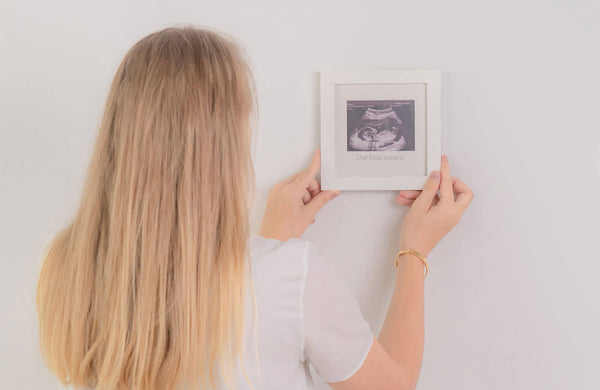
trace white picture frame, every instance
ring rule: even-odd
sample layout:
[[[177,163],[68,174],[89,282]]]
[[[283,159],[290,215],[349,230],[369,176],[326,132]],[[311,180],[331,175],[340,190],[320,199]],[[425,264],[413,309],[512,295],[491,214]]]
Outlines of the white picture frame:
[[[320,72],[321,175],[321,188],[325,190],[421,190],[430,172],[440,168],[441,146],[441,71],[433,69],[395,69],[391,70],[324,70]]]

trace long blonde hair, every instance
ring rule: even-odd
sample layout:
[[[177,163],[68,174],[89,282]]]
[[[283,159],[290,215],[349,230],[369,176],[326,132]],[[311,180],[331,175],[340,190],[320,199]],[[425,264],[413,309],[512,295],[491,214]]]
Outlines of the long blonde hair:
[[[200,28],[187,25],[163,29],[141,39],[128,52],[118,68],[110,89],[78,209],[67,227],[58,233],[45,249],[37,290],[37,303],[41,348],[46,364],[65,385],[92,386],[98,389],[174,389],[180,386],[213,386],[219,367],[227,378],[231,378],[236,357],[241,356],[245,278],[248,274],[249,211],[255,185],[251,151],[253,127],[258,115],[254,80],[244,51],[230,36],[212,28]]]

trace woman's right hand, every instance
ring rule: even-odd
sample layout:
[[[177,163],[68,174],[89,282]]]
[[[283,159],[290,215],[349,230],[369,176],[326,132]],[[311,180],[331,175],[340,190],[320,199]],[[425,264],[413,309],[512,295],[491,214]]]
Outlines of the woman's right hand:
[[[451,229],[457,225],[473,197],[473,192],[459,179],[450,175],[448,160],[446,155],[442,155],[441,160],[440,171],[433,171],[429,176],[422,191],[401,190],[396,202],[411,207],[403,221],[400,236],[400,249],[406,248],[418,250],[425,258],[437,244]]]
[[[269,193],[267,204],[259,232],[262,237],[285,241],[291,238],[300,238],[309,225],[315,221],[315,216],[326,203],[341,193],[339,191],[331,190],[321,191],[320,184],[316,181],[315,176],[320,169],[321,152],[318,148],[313,154],[312,161],[308,167],[276,185]]]

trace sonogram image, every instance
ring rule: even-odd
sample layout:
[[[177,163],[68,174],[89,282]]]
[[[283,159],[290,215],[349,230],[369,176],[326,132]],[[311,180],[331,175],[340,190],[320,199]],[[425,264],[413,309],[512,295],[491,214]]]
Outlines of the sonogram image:
[[[415,119],[414,100],[373,100],[371,101],[347,101],[347,151],[415,151]]]

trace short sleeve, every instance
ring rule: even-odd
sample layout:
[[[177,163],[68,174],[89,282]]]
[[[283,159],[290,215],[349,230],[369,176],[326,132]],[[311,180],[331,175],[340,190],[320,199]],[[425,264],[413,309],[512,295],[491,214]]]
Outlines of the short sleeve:
[[[306,277],[304,286],[303,315],[303,347],[301,359],[309,361],[321,379],[327,382],[338,382],[350,378],[362,365],[371,347],[373,340],[373,334],[369,325],[364,318],[355,297],[347,285],[341,282],[327,265],[324,258],[320,255],[312,244],[307,243],[305,257]]]

